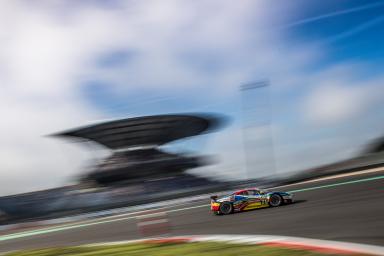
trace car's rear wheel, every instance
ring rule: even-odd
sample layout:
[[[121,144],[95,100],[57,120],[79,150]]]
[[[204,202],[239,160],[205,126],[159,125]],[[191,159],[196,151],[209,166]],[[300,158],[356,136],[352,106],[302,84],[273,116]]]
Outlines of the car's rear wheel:
[[[228,214],[232,213],[233,211],[233,207],[231,203],[227,202],[223,202],[222,204],[221,202],[220,209],[220,213],[225,215]]]
[[[275,207],[279,206],[283,204],[283,200],[281,196],[276,194],[274,194],[270,196],[269,203],[270,206]]]

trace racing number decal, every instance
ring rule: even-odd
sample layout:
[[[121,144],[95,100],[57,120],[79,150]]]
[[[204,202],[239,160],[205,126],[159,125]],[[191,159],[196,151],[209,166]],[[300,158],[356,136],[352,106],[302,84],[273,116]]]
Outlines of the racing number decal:
[[[267,205],[268,204],[268,200],[266,196],[262,196],[261,199],[262,206],[263,205]]]

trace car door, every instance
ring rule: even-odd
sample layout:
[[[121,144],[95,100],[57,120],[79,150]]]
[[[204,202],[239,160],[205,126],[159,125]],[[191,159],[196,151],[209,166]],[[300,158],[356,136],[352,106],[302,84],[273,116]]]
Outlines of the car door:
[[[248,206],[249,202],[249,200],[248,191],[242,191],[238,192],[234,195],[235,199],[233,204],[234,208],[235,211],[239,211],[244,210],[244,208]]]
[[[248,190],[248,205],[243,209],[246,210],[253,209],[263,207],[265,203],[265,201],[260,192],[261,191],[255,190]]]

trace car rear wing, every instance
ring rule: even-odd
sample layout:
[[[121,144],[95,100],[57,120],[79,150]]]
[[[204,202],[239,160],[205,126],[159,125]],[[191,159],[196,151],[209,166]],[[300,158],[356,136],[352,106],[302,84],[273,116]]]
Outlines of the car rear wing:
[[[218,196],[216,195],[214,195],[210,197],[211,200],[215,202],[218,198]]]

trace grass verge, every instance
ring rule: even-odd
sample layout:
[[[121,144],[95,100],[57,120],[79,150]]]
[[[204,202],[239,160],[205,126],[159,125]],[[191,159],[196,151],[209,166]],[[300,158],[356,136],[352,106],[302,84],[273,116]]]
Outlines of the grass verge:
[[[233,244],[213,242],[200,242],[198,243],[133,243],[121,245],[101,246],[95,246],[63,247],[51,248],[47,249],[29,250],[9,253],[4,255],[11,256],[56,256],[60,255],[73,256],[97,256],[106,255],[121,256],[125,255],[164,256],[178,255],[187,256],[234,256],[238,255],[261,256],[316,256],[331,255],[302,250],[278,248],[256,245]]]

